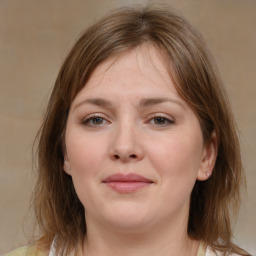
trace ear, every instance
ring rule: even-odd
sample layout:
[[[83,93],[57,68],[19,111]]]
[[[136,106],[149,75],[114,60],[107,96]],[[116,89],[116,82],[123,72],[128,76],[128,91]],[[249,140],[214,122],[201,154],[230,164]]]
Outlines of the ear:
[[[64,158],[64,162],[63,167],[64,171],[69,175],[71,175],[71,166],[68,158],[66,154],[65,154]]]
[[[217,140],[216,133],[214,130],[211,135],[210,141],[206,144],[205,145],[203,150],[202,159],[199,171],[198,170],[197,180],[203,181],[208,179],[211,175],[213,171],[214,166],[216,161],[217,155]]]

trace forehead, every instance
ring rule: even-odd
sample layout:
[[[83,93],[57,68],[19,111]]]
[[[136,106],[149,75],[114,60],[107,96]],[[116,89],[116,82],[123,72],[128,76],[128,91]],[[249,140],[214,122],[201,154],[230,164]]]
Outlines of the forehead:
[[[168,92],[178,97],[178,94],[174,85],[170,70],[167,66],[167,62],[160,50],[149,44],[144,44],[137,47],[112,56],[104,61],[96,67],[82,90],[89,94],[93,93],[108,94],[114,91],[113,90],[121,92],[123,89],[127,93],[136,91],[147,94],[152,93],[164,94]],[[79,97],[80,92],[77,96]]]

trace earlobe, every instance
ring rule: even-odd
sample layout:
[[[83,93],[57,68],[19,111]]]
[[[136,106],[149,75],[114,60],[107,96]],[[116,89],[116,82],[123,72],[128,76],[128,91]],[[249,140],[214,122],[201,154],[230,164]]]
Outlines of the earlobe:
[[[210,141],[204,146],[203,154],[202,155],[202,159],[199,171],[198,170],[197,180],[203,181],[209,179],[212,174],[214,166],[216,161],[217,155],[217,138],[216,133],[214,130],[211,135]]]
[[[70,163],[67,157],[65,155],[63,168],[65,172],[69,175],[71,175],[71,170]]]

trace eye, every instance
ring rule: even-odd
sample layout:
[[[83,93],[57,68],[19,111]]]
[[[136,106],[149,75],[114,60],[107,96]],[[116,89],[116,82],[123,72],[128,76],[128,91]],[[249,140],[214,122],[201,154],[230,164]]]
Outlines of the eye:
[[[95,126],[99,126],[109,123],[106,119],[100,116],[96,116],[96,115],[94,116],[90,116],[85,118],[82,122],[83,125],[89,126],[91,127]]]
[[[167,125],[169,125],[174,123],[175,122],[170,119],[166,117],[162,116],[156,116],[150,120],[150,123],[153,124],[162,126]]]

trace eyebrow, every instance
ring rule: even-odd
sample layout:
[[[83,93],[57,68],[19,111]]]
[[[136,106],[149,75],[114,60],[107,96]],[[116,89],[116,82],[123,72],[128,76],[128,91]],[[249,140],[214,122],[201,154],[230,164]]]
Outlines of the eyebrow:
[[[161,98],[155,97],[157,98],[147,98],[143,99],[139,102],[139,106],[142,107],[147,107],[163,103],[168,102],[174,103],[180,105],[183,109],[184,107],[184,105],[178,100],[171,98]],[[103,107],[110,108],[114,105],[113,104],[111,101],[101,98],[93,98],[91,99],[87,99],[81,102],[74,106],[74,110],[75,109],[84,104],[89,104],[98,106]]]
[[[114,104],[110,103],[112,102],[105,99],[99,98],[93,98],[91,99],[87,99],[81,102],[74,106],[74,110],[75,109],[84,104],[89,104],[98,106],[103,107],[110,107]]]
[[[146,107],[159,104],[167,102],[169,102],[177,104],[184,108],[184,106],[181,101],[171,98],[146,98],[141,100],[139,105],[142,107]]]

